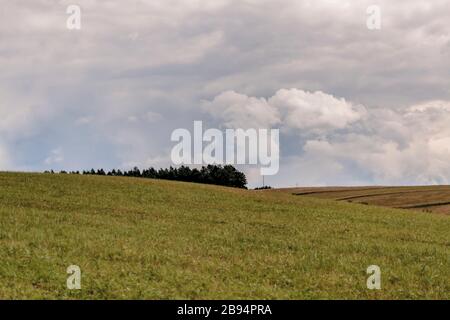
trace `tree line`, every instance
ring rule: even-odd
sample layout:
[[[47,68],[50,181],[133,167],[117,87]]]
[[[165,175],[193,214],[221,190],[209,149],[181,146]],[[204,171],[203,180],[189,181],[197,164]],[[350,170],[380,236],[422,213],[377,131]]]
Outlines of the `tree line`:
[[[77,174],[90,175],[113,176],[119,176],[143,178],[158,179],[171,180],[218,185],[246,189],[247,181],[245,174],[239,171],[232,165],[207,165],[200,169],[183,166],[176,168],[172,167],[168,168],[162,168],[157,170],[152,167],[142,170],[140,170],[137,166],[130,170],[125,170],[115,169],[108,171],[101,169],[85,171],[74,171],[68,172],[64,171],[60,171],[61,174]],[[44,173],[55,173],[52,169],[51,171],[47,171]]]

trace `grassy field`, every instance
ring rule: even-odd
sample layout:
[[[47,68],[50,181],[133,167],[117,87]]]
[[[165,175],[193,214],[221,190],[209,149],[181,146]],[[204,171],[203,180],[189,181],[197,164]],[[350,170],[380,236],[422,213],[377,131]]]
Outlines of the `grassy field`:
[[[365,204],[412,210],[450,215],[450,186],[427,186],[423,187],[344,187],[304,188],[281,189],[277,191],[285,192],[300,196],[307,196],[325,199],[331,199],[339,201],[353,202]]]
[[[230,298],[267,299],[397,299],[450,299],[450,216],[378,207],[311,197],[295,196],[289,192],[263,191],[259,192],[185,183],[127,178],[67,175],[0,173],[0,298],[122,299],[126,298],[149,299],[226,299]],[[82,269],[81,290],[67,290],[66,285],[66,267],[75,264]],[[374,264],[381,267],[382,290],[373,291],[366,289],[367,267]]]

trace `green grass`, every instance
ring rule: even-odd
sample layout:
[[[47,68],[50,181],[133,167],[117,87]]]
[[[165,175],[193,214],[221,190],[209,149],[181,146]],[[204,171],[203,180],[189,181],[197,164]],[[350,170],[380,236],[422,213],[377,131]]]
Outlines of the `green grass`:
[[[251,299],[398,299],[450,299],[449,277],[450,221],[448,216],[428,214],[297,196],[281,192],[258,192],[186,183],[115,177],[0,173],[0,298],[88,299],[210,299],[246,298]],[[367,267],[373,264],[380,266],[382,273],[382,290],[374,291],[366,289]],[[66,289],[66,268],[73,264],[80,266],[82,273],[82,290]]]

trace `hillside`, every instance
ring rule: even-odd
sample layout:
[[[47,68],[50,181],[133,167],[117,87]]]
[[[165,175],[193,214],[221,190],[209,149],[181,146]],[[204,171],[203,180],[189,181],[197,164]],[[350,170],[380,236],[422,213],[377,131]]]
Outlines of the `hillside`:
[[[281,189],[278,191],[286,192],[298,196],[306,196],[327,199],[331,199],[339,201],[354,202],[369,205],[383,206],[402,209],[410,209],[416,211],[424,211],[422,212],[445,214],[450,215],[450,186],[423,186],[421,187],[333,187],[311,188],[297,188]]]
[[[67,175],[0,173],[0,298],[68,298],[121,299],[125,298],[164,299],[236,298],[267,299],[357,298],[361,299],[426,298],[450,299],[449,269],[450,221],[448,216],[363,205],[310,197],[294,196],[289,192],[259,192],[196,184],[131,178]],[[82,273],[82,290],[74,291],[66,289],[66,268],[72,264],[80,266]],[[382,289],[377,292],[366,289],[367,267],[374,264],[380,266],[382,273]]]

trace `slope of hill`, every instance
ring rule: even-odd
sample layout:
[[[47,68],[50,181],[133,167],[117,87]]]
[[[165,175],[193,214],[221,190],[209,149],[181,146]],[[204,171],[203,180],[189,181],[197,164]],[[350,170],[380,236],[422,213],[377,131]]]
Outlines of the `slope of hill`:
[[[391,299],[396,298],[450,298],[449,269],[450,220],[448,216],[420,213],[305,197],[294,196],[281,192],[258,192],[186,183],[127,178],[90,176],[0,173],[0,298],[84,298],[105,299],[140,298],[150,299],[175,298],[197,299],[202,298],[296,299],[331,298]],[[368,291],[366,268],[371,265],[381,266],[382,290]],[[81,290],[67,290],[66,285],[68,265],[78,265],[82,270]]]
[[[409,209],[431,213],[450,214],[450,186],[424,186],[422,187],[333,187],[311,188],[302,188],[280,189],[281,191],[300,196],[307,196],[319,198],[373,205],[404,209]]]

